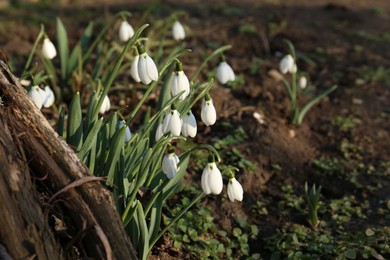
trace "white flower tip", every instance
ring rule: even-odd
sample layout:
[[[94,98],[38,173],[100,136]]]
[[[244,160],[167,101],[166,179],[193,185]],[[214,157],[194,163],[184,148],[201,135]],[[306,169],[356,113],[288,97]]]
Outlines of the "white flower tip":
[[[51,39],[45,38],[43,42],[42,49],[42,55],[45,57],[43,58],[52,59],[57,55],[57,53],[56,49],[54,45],[50,40]]]
[[[181,40],[185,39],[185,31],[183,25],[178,21],[176,21],[173,25],[172,30],[172,34],[174,39],[178,41]]]

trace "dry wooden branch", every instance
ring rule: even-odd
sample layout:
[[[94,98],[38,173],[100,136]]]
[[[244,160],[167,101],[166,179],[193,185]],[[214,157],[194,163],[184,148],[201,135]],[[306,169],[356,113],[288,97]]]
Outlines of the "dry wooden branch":
[[[30,172],[38,177],[46,176],[41,182],[54,194],[73,182],[77,181],[91,175],[88,170],[80,161],[74,152],[66,143],[52,128],[40,111],[27,96],[25,89],[21,87],[18,81],[9,70],[7,66],[0,59],[0,96],[4,104],[0,109],[0,119],[6,122],[10,130],[10,134],[28,159]],[[86,256],[98,259],[110,259],[111,253],[113,259],[136,259],[136,254],[127,235],[124,230],[119,216],[115,208],[111,193],[100,182],[86,182],[78,186],[58,195],[68,216],[78,230],[84,232],[82,243]],[[83,230],[83,223],[86,223],[86,230]],[[0,227],[3,225],[0,218]],[[0,242],[4,242],[1,236]],[[9,174],[7,171],[2,174]],[[42,237],[42,241],[47,239]]]

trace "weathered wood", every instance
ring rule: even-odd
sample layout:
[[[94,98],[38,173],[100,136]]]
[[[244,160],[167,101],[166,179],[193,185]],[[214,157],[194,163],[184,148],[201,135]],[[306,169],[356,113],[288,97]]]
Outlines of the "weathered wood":
[[[6,121],[9,126],[12,136],[20,138],[20,146],[24,151],[32,173],[37,175],[48,189],[54,194],[73,182],[90,175],[86,166],[82,164],[74,152],[66,143],[52,128],[40,111],[27,96],[25,91],[4,63],[0,61],[0,95],[4,104],[0,111],[0,118]],[[68,189],[58,196],[62,205],[81,235],[83,248],[87,257],[112,259],[136,259],[136,254],[127,235],[124,230],[119,216],[115,208],[111,193],[99,181],[93,181],[74,188]]]
[[[53,235],[45,221],[45,217],[41,209],[40,204],[32,185],[26,158],[25,159],[23,151],[18,149],[7,128],[0,119],[0,163],[1,167],[0,182],[0,238],[2,242],[7,250],[7,254],[15,259],[26,259],[35,256],[39,259],[64,259],[61,248],[55,240]],[[7,258],[4,252],[0,255],[0,259]]]

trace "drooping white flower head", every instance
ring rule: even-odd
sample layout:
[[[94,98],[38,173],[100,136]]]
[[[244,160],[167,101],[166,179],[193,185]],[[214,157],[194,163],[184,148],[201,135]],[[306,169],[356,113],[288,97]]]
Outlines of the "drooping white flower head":
[[[133,28],[126,20],[122,21],[119,30],[119,37],[120,41],[125,42],[127,42],[134,34],[134,30]]]
[[[177,70],[172,80],[171,89],[171,93],[172,97],[177,96],[180,92],[185,91],[180,95],[179,100],[183,100],[189,95],[190,91],[190,84],[188,79],[184,72],[182,67],[183,67],[181,62],[177,62]]]
[[[283,57],[279,65],[280,72],[283,74],[289,73],[287,72],[293,73],[294,69],[294,64],[296,68],[295,62],[292,56],[293,55],[288,54]]]
[[[125,132],[125,142],[129,142],[131,138],[132,134],[131,136],[131,132],[129,127],[127,124]],[[124,120],[120,120],[118,124],[118,128],[121,129],[125,124],[126,126],[126,121]]]
[[[143,84],[148,85],[150,82],[159,80],[158,79],[158,71],[156,66],[154,62],[145,51],[145,49],[143,45],[139,45],[138,48],[139,55],[138,68],[138,73],[139,77]]]
[[[44,93],[45,91],[45,98],[43,102],[43,106],[46,108],[47,108],[53,105],[53,104],[55,100],[54,92],[51,90],[49,86],[45,86]]]
[[[305,76],[301,76],[298,82],[298,84],[301,89],[305,89],[307,85],[307,78]]]
[[[243,189],[241,184],[235,179],[234,175],[229,178],[229,182],[227,187],[227,191],[229,199],[233,202],[236,200],[238,201],[242,201],[243,197]]]
[[[100,113],[103,114],[109,111],[110,109],[110,100],[108,96],[106,95],[104,98],[103,102],[100,108]]]
[[[32,99],[32,100],[36,106],[40,109],[42,108],[43,102],[44,101],[42,95],[38,86],[33,86],[27,94],[30,99]]]
[[[173,104],[172,103],[171,110],[166,116],[163,121],[162,131],[164,135],[165,134],[169,132],[174,136],[179,136],[181,132],[181,124],[180,113],[176,110],[176,106]]]
[[[43,42],[42,49],[42,54],[44,58],[49,59],[53,59],[57,54],[57,53],[56,49],[54,45],[50,40],[51,39],[45,38]]]
[[[161,124],[160,122],[156,130],[155,137],[155,141],[158,142],[164,134],[163,131],[163,121]]]
[[[211,98],[209,94],[206,94],[202,104],[201,114],[201,118],[204,123],[208,126],[213,125],[216,121],[216,110],[213,104],[213,100]]]
[[[294,63],[290,71],[290,73],[296,73],[298,69],[297,70],[297,66],[296,63]]]
[[[178,21],[176,21],[173,25],[172,29],[172,33],[173,37],[176,41],[183,40],[185,39],[185,31],[183,25]]]
[[[235,79],[235,74],[233,70],[229,64],[226,61],[222,61],[219,65],[217,69],[217,77],[218,81],[222,84],[225,84],[231,81],[234,81]]]
[[[223,182],[222,175],[220,171],[217,167],[215,163],[214,157],[210,154],[208,161],[208,163],[204,169],[201,178],[201,184],[202,188],[206,195],[207,194],[220,194],[223,188]]]
[[[189,136],[193,138],[196,136],[197,132],[197,126],[195,117],[192,112],[191,109],[190,111],[186,113],[186,114],[182,120],[182,134],[184,137],[188,137]]]
[[[166,174],[168,179],[172,179],[176,176],[178,169],[178,164],[180,161],[178,157],[174,152],[173,148],[171,148],[168,150],[168,154],[165,155],[162,162],[162,171]]]
[[[137,52],[136,56],[135,56],[130,69],[130,74],[135,81],[137,82],[141,82],[141,80],[139,76],[138,69],[139,58],[139,54]]]

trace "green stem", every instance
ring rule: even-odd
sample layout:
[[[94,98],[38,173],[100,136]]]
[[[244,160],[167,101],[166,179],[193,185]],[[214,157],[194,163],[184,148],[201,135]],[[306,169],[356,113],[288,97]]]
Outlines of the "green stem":
[[[186,207],[162,230],[150,243],[149,248],[149,252],[150,252],[154,245],[167,230],[183,216],[189,209],[203,197],[205,193],[203,192],[198,195],[198,196],[194,198],[192,202]]]
[[[216,149],[212,146],[207,144],[200,144],[188,150],[182,154],[183,158],[186,154],[190,153],[194,152],[194,151],[202,149],[206,149],[213,153],[218,162],[222,161],[221,160],[220,156]]]
[[[23,73],[21,78],[24,79],[26,76],[27,71],[31,65],[32,59],[36,51],[38,45],[40,41],[44,35],[44,27],[45,26],[41,25],[41,29],[36,40],[35,40],[34,44],[27,61],[25,65]]]

